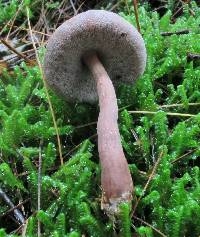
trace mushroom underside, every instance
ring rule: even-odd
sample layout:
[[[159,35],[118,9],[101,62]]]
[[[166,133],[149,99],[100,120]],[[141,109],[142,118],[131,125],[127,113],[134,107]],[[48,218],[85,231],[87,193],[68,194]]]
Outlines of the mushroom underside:
[[[44,67],[45,75],[48,79],[48,83],[55,91],[63,94],[67,101],[73,101],[77,100],[81,102],[96,103],[98,99],[96,87],[89,70],[83,63],[83,56],[89,51],[95,51],[100,59],[112,81],[115,88],[122,83],[133,83],[136,78],[143,73],[146,60],[146,54],[143,41],[140,35],[132,25],[128,23],[116,14],[99,10],[97,15],[95,10],[91,10],[72,18],[59,27],[54,33],[47,45],[47,52],[45,56]]]

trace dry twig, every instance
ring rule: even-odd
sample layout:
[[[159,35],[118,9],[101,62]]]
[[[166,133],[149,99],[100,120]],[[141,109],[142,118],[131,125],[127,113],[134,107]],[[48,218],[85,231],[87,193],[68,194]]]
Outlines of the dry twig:
[[[162,105],[158,107],[163,108],[169,108],[178,107],[182,107],[186,105],[182,104],[170,104],[168,105]],[[200,103],[188,103],[188,106],[200,106]]]
[[[34,40],[32,31],[30,23],[29,14],[29,10],[30,9],[26,8],[27,12],[27,18],[30,32],[31,38],[35,51],[37,62],[39,67],[43,82],[45,91],[47,98],[48,102],[52,117],[53,121],[54,127],[55,128],[57,137],[58,145],[59,152],[61,165],[63,165],[63,161],[62,150],[61,142],[60,140],[58,127],[56,121],[55,115],[51,101],[48,91],[48,88],[46,80],[44,76],[42,66],[40,62],[38,53],[37,52],[36,46]]]
[[[22,224],[26,223],[25,222],[25,219],[22,214],[18,209],[16,209],[14,204],[13,203],[4,191],[0,188],[0,196],[6,203],[9,207],[13,209],[14,214],[17,220]]]
[[[160,35],[163,36],[179,35],[185,34],[189,34],[190,32],[190,30],[186,29],[182,30],[173,32],[161,32]]]
[[[24,28],[26,27],[18,26],[13,26],[14,29],[15,27],[15,29],[24,31],[29,32],[29,29]],[[45,33],[35,30],[32,29],[32,32],[35,33],[43,35],[49,37],[52,35],[50,34]],[[9,24],[8,24],[9,26],[11,25]]]
[[[22,2],[21,2],[17,11],[13,17],[4,25],[0,32],[0,37],[4,31],[9,24],[12,26],[12,24],[15,24],[13,22],[15,21],[16,17],[18,14],[21,8],[22,3],[23,4],[23,0],[22,1]]]
[[[141,31],[139,20],[138,11],[137,0],[133,0],[134,12],[136,20],[136,21],[138,32],[142,32]]]
[[[6,40],[10,39],[9,38],[9,36],[15,21],[23,5],[23,2],[25,1],[22,0],[16,13],[14,16],[14,17],[10,25],[10,28],[8,33],[6,37]]]
[[[194,149],[186,153],[179,157],[174,160],[171,161],[171,164],[173,164],[177,162],[191,154],[198,150],[200,148],[195,148],[197,149]]]
[[[74,0],[70,0],[70,3],[73,9],[74,13],[74,15],[77,15],[77,11],[75,7],[75,4],[77,4],[72,1]],[[75,2],[76,2],[76,1],[75,0]]]
[[[19,52],[7,41],[3,39],[1,39],[1,42],[9,49],[21,58],[23,58],[25,61],[26,62],[32,65],[34,65],[33,61],[27,58],[23,53]]]
[[[188,53],[187,56],[187,60],[190,61],[196,60],[200,60],[200,54],[190,53]]]
[[[0,218],[4,217],[10,213],[11,212],[12,212],[20,207],[29,201],[30,201],[30,198],[27,199],[21,202],[17,205],[12,208],[11,208],[0,216]]]
[[[130,11],[128,3],[128,0],[125,0],[126,7],[128,12],[128,15],[132,14],[130,12]]]
[[[38,212],[40,211],[41,207],[41,196],[42,180],[42,141],[40,142],[39,151],[39,155],[38,170]],[[41,223],[39,219],[38,221],[38,237],[42,236],[41,235]]]
[[[166,112],[166,115],[171,116],[186,117],[193,117],[197,115],[195,114],[190,114],[180,113]],[[127,111],[131,114],[155,114],[158,112],[154,111]]]
[[[72,148],[68,153],[64,155],[64,158],[68,156],[73,152],[80,147],[82,143],[79,143],[79,144]],[[87,138],[88,140],[93,138],[97,137],[97,133],[95,134],[94,134]]]
[[[139,221],[143,224],[146,225],[151,228],[161,236],[164,237],[168,237],[164,234],[159,230],[145,221],[140,218],[139,218],[134,215],[133,214],[133,218]]]
[[[133,210],[131,214],[131,216],[133,216],[139,203],[141,200],[141,199],[145,193],[151,181],[154,176],[158,166],[163,156],[163,151],[162,151],[159,156],[155,164],[149,177],[143,189],[142,194],[137,200],[134,206]]]

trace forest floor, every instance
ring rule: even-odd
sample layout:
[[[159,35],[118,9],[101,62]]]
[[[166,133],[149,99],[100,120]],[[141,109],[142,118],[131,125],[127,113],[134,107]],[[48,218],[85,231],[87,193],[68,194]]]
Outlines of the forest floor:
[[[200,1],[181,0],[171,1],[140,1],[136,6],[132,0],[111,1],[103,0],[86,1],[78,0],[64,0],[60,1],[46,0],[23,1],[15,0],[6,1],[0,0],[0,159],[0,237],[28,236],[61,237],[101,237],[108,236],[131,237],[135,236],[148,237],[160,236],[175,237],[200,237],[200,229],[200,117]],[[141,31],[147,50],[147,63],[144,75],[132,86],[119,86],[117,93],[119,112],[119,127],[123,147],[134,182],[134,199],[131,206],[126,203],[121,205],[119,215],[114,219],[108,217],[101,209],[100,171],[97,144],[96,124],[99,109],[97,105],[78,103],[71,104],[63,100],[47,88],[42,73],[42,67],[46,44],[57,27],[70,18],[89,9],[103,9],[117,13]],[[138,11],[138,21],[136,16]]]

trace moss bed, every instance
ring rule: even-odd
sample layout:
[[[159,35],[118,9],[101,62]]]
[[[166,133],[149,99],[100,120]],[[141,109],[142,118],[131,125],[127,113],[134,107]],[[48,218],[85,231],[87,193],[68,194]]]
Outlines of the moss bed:
[[[62,146],[62,153],[64,160],[64,165],[60,166],[57,138],[39,68],[36,64],[31,66],[23,62],[10,69],[0,70],[0,190],[4,192],[22,214],[26,222],[23,226],[0,193],[0,237],[13,236],[24,236],[33,237],[38,236],[37,230],[39,221],[41,228],[41,236],[48,237],[101,237],[110,236],[131,237],[135,236],[148,237],[166,236],[171,237],[198,237],[200,233],[200,169],[199,165],[200,147],[200,33],[200,10],[195,1],[183,5],[181,16],[172,21],[173,13],[170,7],[160,14],[144,1],[138,8],[142,36],[145,41],[148,56],[147,65],[144,75],[132,86],[121,86],[117,93],[119,110],[119,124],[122,143],[135,185],[135,196],[132,208],[125,203],[121,205],[119,217],[114,220],[109,219],[101,210],[100,170],[97,147],[96,122],[98,115],[98,107],[87,104],[70,104],[63,101],[50,91],[50,96],[55,114]],[[131,23],[136,26],[132,1],[123,1],[114,10]],[[30,7],[32,12],[31,23],[35,22],[34,9],[29,1],[25,1],[26,6]],[[41,207],[38,212],[38,182],[41,186]],[[17,19],[18,24],[26,18],[23,10]],[[6,22],[6,18],[1,11],[0,22]],[[39,50],[42,61],[44,49],[42,46]],[[109,6],[104,2],[96,7]],[[41,177],[38,178],[38,171],[41,167]],[[188,30],[184,34],[176,33],[184,30]],[[17,1],[12,1],[8,8]]]

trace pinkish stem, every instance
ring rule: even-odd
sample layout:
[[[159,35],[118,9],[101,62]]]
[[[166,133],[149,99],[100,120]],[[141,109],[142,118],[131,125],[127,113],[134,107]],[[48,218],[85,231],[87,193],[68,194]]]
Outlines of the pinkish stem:
[[[102,172],[101,175],[101,183],[103,191],[102,200],[102,208],[105,209],[108,214],[115,214],[118,210],[118,205],[122,202],[127,201],[131,201],[132,197],[133,188],[133,184],[127,161],[125,157],[121,143],[120,135],[118,127],[118,109],[116,96],[113,84],[108,75],[102,64],[95,53],[86,55],[84,58],[84,61],[92,73],[96,83],[99,100],[100,112],[97,125],[98,141],[98,148]]]

